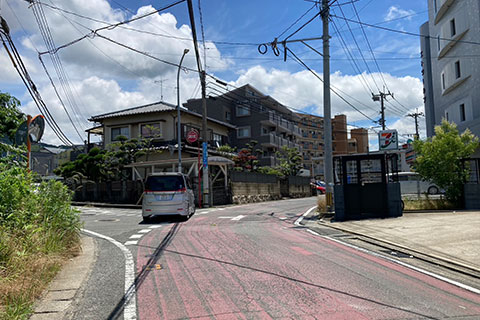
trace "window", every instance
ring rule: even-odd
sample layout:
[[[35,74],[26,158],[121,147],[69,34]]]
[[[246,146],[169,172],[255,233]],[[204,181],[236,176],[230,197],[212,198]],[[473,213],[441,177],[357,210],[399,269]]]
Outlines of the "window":
[[[227,121],[231,121],[231,113],[230,111],[226,111],[225,114],[225,118]]]
[[[443,72],[441,76],[442,78],[442,88],[444,91],[446,87],[445,82],[445,75]]]
[[[465,108],[465,104],[461,104],[459,107],[460,115],[460,121],[462,121],[462,122],[466,120]]]
[[[261,127],[261,135],[267,135],[269,134],[269,130],[265,127]]]
[[[456,61],[455,64],[455,75],[456,79],[460,78],[461,76],[460,66],[460,62],[458,61]]]
[[[236,108],[236,116],[246,116],[250,115],[250,108],[248,106],[242,105],[238,105]]]
[[[438,51],[440,51],[441,46],[440,37],[441,36],[437,36],[437,43]]]
[[[451,37],[452,37],[456,35],[456,32],[455,19],[451,19],[453,20],[450,20],[450,25]]]
[[[446,114],[446,120],[449,121],[449,115],[447,111]]]
[[[111,141],[117,141],[119,136],[124,136],[128,138],[130,138],[129,129],[128,125],[124,127],[121,127],[111,128]]]
[[[162,137],[161,127],[161,123],[157,122],[158,123],[153,123],[141,124],[140,127],[140,133],[141,137],[147,138],[151,138],[155,137],[159,138]]]
[[[222,141],[222,135],[215,133],[213,133],[213,141],[216,142],[220,143],[221,145]]]
[[[237,130],[237,138],[249,138],[250,136],[250,126],[246,127],[239,127]]]
[[[437,0],[433,0],[434,10],[436,13],[437,11]]]

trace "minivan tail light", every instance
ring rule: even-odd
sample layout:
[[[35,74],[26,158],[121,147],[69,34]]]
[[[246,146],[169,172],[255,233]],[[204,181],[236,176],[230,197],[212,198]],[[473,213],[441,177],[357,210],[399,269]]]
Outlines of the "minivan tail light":
[[[183,188],[176,191],[177,192],[186,192],[186,188]]]

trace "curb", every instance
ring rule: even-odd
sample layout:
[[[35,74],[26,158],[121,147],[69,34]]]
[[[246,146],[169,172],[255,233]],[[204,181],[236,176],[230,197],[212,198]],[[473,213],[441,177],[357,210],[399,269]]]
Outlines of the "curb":
[[[34,304],[34,311],[30,319],[33,320],[58,320],[65,319],[70,308],[73,302],[79,298],[79,292],[83,285],[86,281],[91,271],[95,256],[96,247],[93,238],[85,236],[81,236],[81,252],[79,256],[73,258],[61,269],[44,293],[43,297]]]
[[[377,238],[363,233],[357,232],[344,228],[337,226],[333,226],[325,221],[318,221],[317,224],[333,229],[337,230],[353,235],[362,237],[368,239],[370,243],[386,247],[394,248],[396,250],[400,249],[415,254],[419,258],[426,261],[440,265],[444,267],[461,273],[480,278],[480,269],[474,266],[466,264],[456,260],[429,253],[422,252],[411,248],[407,246],[396,243],[390,241]],[[308,227],[314,229],[315,227],[313,220]],[[423,256],[427,258],[419,257]]]
[[[72,202],[72,205],[77,206],[83,206],[102,207],[118,208],[133,209],[141,209],[142,207],[141,205],[125,204],[115,204],[105,203],[85,202]]]

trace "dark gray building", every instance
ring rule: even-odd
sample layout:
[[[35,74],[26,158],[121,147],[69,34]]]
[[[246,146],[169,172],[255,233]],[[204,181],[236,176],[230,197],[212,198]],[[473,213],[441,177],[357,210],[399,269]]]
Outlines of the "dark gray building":
[[[263,94],[252,86],[248,84],[224,94],[216,96],[210,96],[207,100],[207,112],[208,116],[221,121],[229,123],[237,127],[230,138],[231,144],[239,150],[245,147],[247,143],[253,140],[258,141],[258,145],[263,150],[263,154],[260,158],[260,165],[265,166],[273,166],[277,164],[275,155],[276,151],[283,146],[297,148],[301,154],[301,148],[297,139],[301,137],[301,131],[297,124],[299,121],[299,116],[271,97]],[[201,99],[192,99],[187,101],[184,105],[187,109],[198,113],[202,113],[202,103]]]
[[[431,137],[434,133],[434,126],[440,124],[443,118],[456,123],[461,132],[468,128],[476,135],[480,136],[480,108],[476,107],[480,104],[480,65],[478,61],[480,53],[480,0],[428,0],[429,21],[420,27],[421,34],[422,66],[427,133]]]

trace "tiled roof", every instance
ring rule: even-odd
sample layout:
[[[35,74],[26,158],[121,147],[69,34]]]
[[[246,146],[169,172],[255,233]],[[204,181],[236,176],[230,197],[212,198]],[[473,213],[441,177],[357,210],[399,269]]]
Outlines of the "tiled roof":
[[[88,121],[101,122],[105,119],[110,118],[143,114],[161,112],[172,111],[176,111],[176,106],[163,102],[158,102],[150,104],[131,108],[130,108],[93,116]],[[223,122],[210,117],[207,117],[208,121],[211,121],[231,128],[235,128],[237,127],[229,123]],[[181,111],[198,117],[202,117],[202,115],[187,109],[181,108]]]
[[[126,116],[133,115],[150,113],[157,112],[172,111],[176,109],[176,107],[167,103],[163,102],[158,102],[150,104],[111,112],[91,117],[90,121],[95,121],[104,119],[108,118]]]

